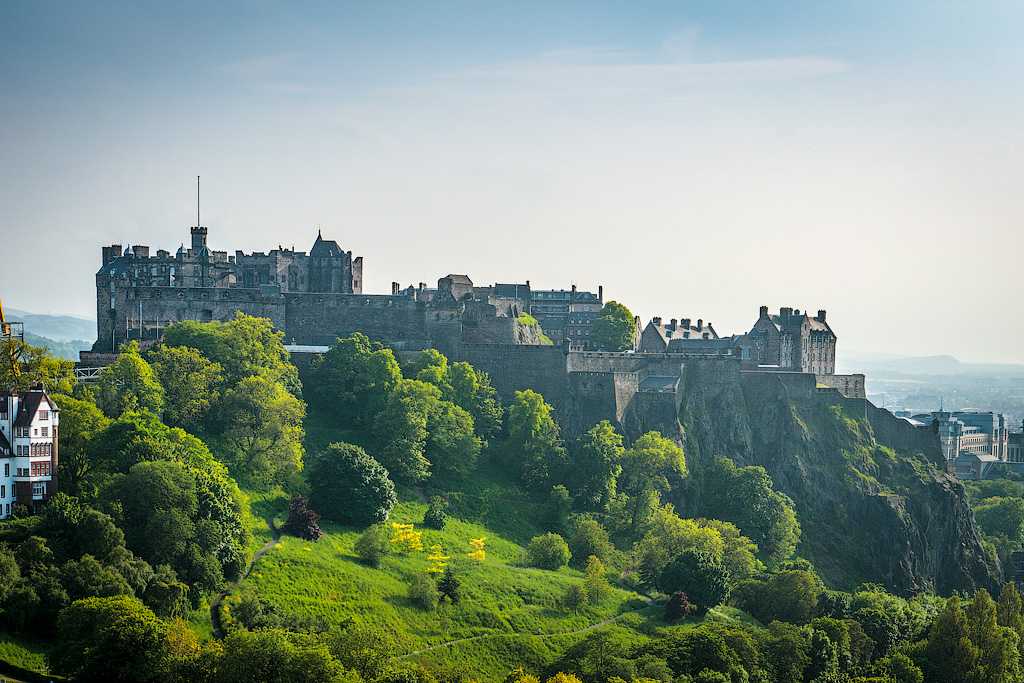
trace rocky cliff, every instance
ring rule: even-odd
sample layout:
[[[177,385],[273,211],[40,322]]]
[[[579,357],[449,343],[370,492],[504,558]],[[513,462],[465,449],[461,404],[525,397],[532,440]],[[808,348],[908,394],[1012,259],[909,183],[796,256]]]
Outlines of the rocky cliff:
[[[877,582],[906,595],[928,588],[942,592],[998,585],[1001,573],[997,561],[985,553],[961,484],[943,471],[938,461],[937,445],[928,434],[910,428],[865,401],[846,400],[833,391],[822,391],[798,377],[766,373],[742,374],[735,365],[711,362],[688,364],[683,377],[679,415],[694,482],[687,500],[677,501],[685,509],[699,508],[702,467],[716,457],[727,456],[740,465],[762,465],[777,487],[794,500],[803,532],[799,553],[813,562],[833,586],[850,587],[862,581]]]

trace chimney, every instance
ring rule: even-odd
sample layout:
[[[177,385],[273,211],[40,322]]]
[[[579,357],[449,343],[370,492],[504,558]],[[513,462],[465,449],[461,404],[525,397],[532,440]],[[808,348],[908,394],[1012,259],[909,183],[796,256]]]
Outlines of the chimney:
[[[598,290],[599,303],[603,303],[603,285],[599,285]]]
[[[575,294],[577,290],[577,286],[574,284],[572,284],[571,287],[571,293],[574,294]]]
[[[106,265],[122,255],[122,246],[119,244],[112,244],[111,246],[102,248],[103,260],[103,264]]]
[[[134,254],[136,258],[149,259],[149,247],[144,245],[134,245],[132,248]]]
[[[793,313],[795,316],[799,316],[801,313],[800,309],[795,309]]]
[[[421,291],[425,289],[426,289],[426,283],[424,282],[419,282],[418,285],[418,290]]]
[[[526,282],[525,283],[527,288],[530,288],[530,280],[526,280]]]
[[[816,319],[821,322],[826,322],[826,310],[824,309],[819,309],[817,313]]]
[[[687,330],[690,329],[691,321],[691,319],[686,318],[682,318],[681,323],[682,328]]]
[[[702,335],[702,339],[706,340],[710,338],[710,334],[708,332],[704,332]]]
[[[670,322],[670,326],[669,324],[670,329],[675,330],[677,326],[677,319],[671,319]]]
[[[391,287],[391,291],[392,295],[397,295],[399,294],[400,286],[398,282],[393,281]]]
[[[662,322],[662,318],[660,316],[652,317],[652,321],[656,326],[660,326]]]
[[[698,319],[696,328],[699,333],[703,328],[703,321],[702,319]]]
[[[787,317],[793,315],[793,309],[790,307],[781,307],[780,310],[780,316]]]
[[[759,310],[759,318],[763,319],[768,317],[768,306],[762,305]]]

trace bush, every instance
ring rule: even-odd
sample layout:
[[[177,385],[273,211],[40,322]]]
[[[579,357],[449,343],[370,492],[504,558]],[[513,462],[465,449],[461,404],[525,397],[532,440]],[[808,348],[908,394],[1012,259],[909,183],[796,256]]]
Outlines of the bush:
[[[362,525],[386,521],[397,500],[394,486],[389,478],[387,470],[359,446],[343,443],[332,443],[310,465],[311,504],[326,517],[346,523]]]
[[[571,553],[567,544],[560,535],[553,533],[547,533],[532,538],[527,548],[527,563],[531,566],[551,570],[557,570],[566,565],[571,558]]]
[[[435,609],[440,599],[440,594],[437,586],[434,580],[429,576],[422,573],[418,573],[411,578],[408,585],[408,597],[414,604],[422,609],[430,611]]]
[[[439,530],[443,529],[447,519],[447,515],[448,503],[442,496],[434,496],[430,499],[428,508],[423,519],[423,525],[429,528]]]
[[[303,539],[313,541],[319,540],[323,533],[318,524],[320,515],[308,506],[307,500],[302,495],[297,495],[292,498],[289,507],[289,515],[284,527],[285,532]]]
[[[589,603],[590,597],[588,593],[587,586],[583,583],[574,583],[569,585],[562,600],[563,605],[566,609],[577,611]]]
[[[574,531],[568,542],[572,556],[575,560],[577,565],[582,567],[591,556],[596,557],[603,562],[607,563],[613,554],[613,547],[609,540],[609,534],[600,523],[591,517],[582,517],[577,523]]]
[[[387,529],[381,524],[375,524],[362,533],[357,540],[354,547],[355,551],[364,563],[375,568],[380,566],[383,559],[388,553],[390,549],[390,539]]]
[[[460,582],[455,576],[449,565],[437,586],[439,592],[442,597],[447,599],[453,604],[458,603],[460,599]]]
[[[666,621],[673,622],[690,617],[697,612],[697,606],[691,602],[686,593],[681,591],[676,591],[671,596],[665,607],[665,617]]]
[[[701,609],[706,610],[721,604],[728,596],[728,573],[720,561],[709,553],[688,548],[672,560],[659,576],[658,587],[665,592],[684,591]]]

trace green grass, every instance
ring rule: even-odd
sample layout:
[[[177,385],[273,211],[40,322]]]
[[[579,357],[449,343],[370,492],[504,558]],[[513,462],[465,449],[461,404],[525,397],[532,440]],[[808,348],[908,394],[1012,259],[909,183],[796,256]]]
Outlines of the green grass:
[[[625,612],[644,609],[645,604],[636,593],[616,588],[602,604],[574,612],[561,609],[560,602],[569,585],[583,578],[576,570],[547,571],[521,566],[523,546],[477,524],[450,518],[443,532],[422,528],[424,547],[441,544],[461,580],[463,597],[458,605],[445,605],[432,612],[417,608],[405,597],[408,578],[427,569],[426,553],[391,554],[377,570],[360,563],[352,549],[360,530],[324,523],[325,536],[316,544],[287,536],[260,561],[239,593],[256,593],[288,618],[299,623],[319,624],[330,628],[349,618],[387,630],[398,642],[398,651],[408,653],[462,638],[482,636],[486,638],[425,653],[416,659],[470,665],[485,678],[497,678],[521,660],[538,665],[585,634],[549,636],[585,628]],[[391,521],[419,524],[426,506],[415,502],[403,502],[393,512]],[[487,559],[481,564],[467,558],[470,538],[487,537]]]
[[[48,648],[46,643],[22,638],[0,631],[0,660],[17,667],[45,675],[49,673],[46,658]]]

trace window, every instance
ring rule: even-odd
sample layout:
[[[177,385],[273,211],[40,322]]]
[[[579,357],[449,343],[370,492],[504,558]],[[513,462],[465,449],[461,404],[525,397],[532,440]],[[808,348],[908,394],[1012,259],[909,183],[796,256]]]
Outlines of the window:
[[[9,478],[10,474],[10,465],[9,463],[5,463],[4,468],[4,476]]]
[[[42,421],[48,421],[49,419],[49,411],[47,410],[40,410],[38,414],[39,416],[39,420]]]
[[[45,427],[41,427],[41,434],[39,434],[43,437],[49,437],[49,427],[47,426],[43,426]]]
[[[32,488],[33,496],[41,496],[45,495],[46,488],[44,483],[34,483]]]
[[[6,498],[6,486],[4,485],[0,485],[0,499]]]

